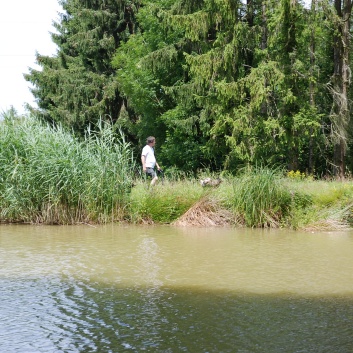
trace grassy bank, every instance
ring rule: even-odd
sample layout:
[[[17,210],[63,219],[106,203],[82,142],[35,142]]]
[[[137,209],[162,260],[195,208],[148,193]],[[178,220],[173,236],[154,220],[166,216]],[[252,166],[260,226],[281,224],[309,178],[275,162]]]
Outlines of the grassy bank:
[[[85,139],[78,139],[63,129],[42,124],[31,118],[21,119],[7,118],[0,122],[0,221],[57,224],[127,222],[138,224],[172,224],[180,226],[217,226],[282,227],[296,229],[338,229],[350,227],[353,223],[353,183],[349,181],[317,181],[298,172],[287,173],[266,168],[254,168],[241,171],[237,176],[222,176],[222,183],[216,188],[201,187],[200,178],[207,176],[192,177],[169,172],[154,188],[148,188],[149,182],[139,175],[140,167],[136,165],[129,145],[114,127],[103,123],[87,132]]]
[[[314,230],[334,230],[350,228],[353,224],[353,183],[349,181],[322,181],[304,177],[298,178],[288,177],[285,173],[265,168],[260,168],[242,172],[238,177],[223,177],[220,186],[216,188],[202,187],[198,179],[175,180],[171,179],[157,185],[153,190],[147,189],[147,185],[142,181],[132,189],[130,204],[129,208],[132,222],[143,223],[155,223],[166,222],[181,226],[224,226],[284,228]]]

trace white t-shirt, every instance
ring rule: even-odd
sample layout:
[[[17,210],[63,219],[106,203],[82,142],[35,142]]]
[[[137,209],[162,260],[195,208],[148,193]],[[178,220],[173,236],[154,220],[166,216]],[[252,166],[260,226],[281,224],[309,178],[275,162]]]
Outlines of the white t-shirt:
[[[145,162],[146,168],[154,168],[156,163],[156,159],[154,154],[154,150],[151,146],[147,145],[143,148],[142,152],[142,156],[145,156]]]

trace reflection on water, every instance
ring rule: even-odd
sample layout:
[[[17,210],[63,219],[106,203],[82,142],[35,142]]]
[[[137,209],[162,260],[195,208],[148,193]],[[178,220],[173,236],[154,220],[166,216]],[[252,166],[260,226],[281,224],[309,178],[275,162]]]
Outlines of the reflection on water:
[[[283,231],[264,231],[221,229],[177,229],[166,227],[54,227],[0,226],[0,351],[9,353],[68,352],[239,352],[246,353],[307,352],[348,353],[353,351],[353,233],[329,233],[305,234]]]

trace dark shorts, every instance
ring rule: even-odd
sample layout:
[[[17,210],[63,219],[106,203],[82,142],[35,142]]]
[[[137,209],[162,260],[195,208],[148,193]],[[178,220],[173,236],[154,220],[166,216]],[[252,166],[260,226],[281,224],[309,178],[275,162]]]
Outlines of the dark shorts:
[[[156,175],[156,173],[154,169],[153,168],[149,168],[147,166],[146,170],[146,173],[147,175],[152,177],[153,179]]]

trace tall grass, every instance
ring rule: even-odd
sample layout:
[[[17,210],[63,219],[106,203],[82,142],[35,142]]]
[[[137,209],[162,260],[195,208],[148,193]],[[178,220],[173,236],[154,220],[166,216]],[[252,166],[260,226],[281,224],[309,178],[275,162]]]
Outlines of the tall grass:
[[[309,180],[298,181],[297,183],[287,180],[286,186],[292,190],[296,190],[295,195],[299,191],[302,195],[306,195],[306,199],[310,199],[309,207],[298,207],[302,205],[295,204],[292,211],[291,224],[298,228],[315,229],[339,229],[351,227],[353,224],[353,185],[351,180],[328,180]]]
[[[141,180],[133,189],[131,193],[131,202],[129,207],[130,221],[134,223],[171,223],[181,216],[201,198],[204,192],[201,186],[193,179],[178,181],[171,179],[167,176],[162,185],[161,181],[153,187],[149,187],[149,181]]]
[[[39,123],[33,116],[20,119],[6,116],[0,124],[0,221],[15,222],[38,222],[63,224],[92,221],[97,222],[105,222],[123,218],[131,185],[134,166],[134,160],[129,144],[125,142],[122,133],[118,138],[113,126],[102,122],[92,130],[87,130],[85,138],[80,140],[60,127],[55,127]]]
[[[290,192],[284,187],[282,176],[279,171],[261,167],[257,167],[247,170],[241,175],[233,180],[233,188],[232,205],[238,217],[242,218],[245,225],[251,227],[278,227],[283,222],[290,212],[292,198]]]

